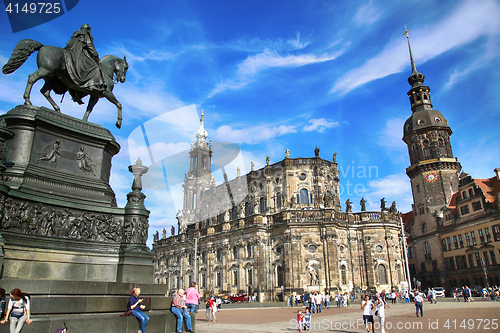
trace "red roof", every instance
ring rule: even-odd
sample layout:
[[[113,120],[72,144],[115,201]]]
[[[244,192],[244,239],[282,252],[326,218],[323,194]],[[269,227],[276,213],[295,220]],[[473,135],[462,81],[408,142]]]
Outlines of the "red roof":
[[[500,183],[495,176],[491,178],[487,179],[474,179],[476,183],[482,190],[485,196],[486,201],[494,204],[494,206],[497,206],[496,199],[497,199],[497,195],[500,189]]]
[[[452,197],[448,206],[448,207],[452,212],[454,214],[456,213],[457,199],[457,195],[458,197],[459,192],[455,192],[452,196]]]
[[[406,225],[410,225],[413,218],[413,211],[408,212],[403,214],[401,214],[402,220],[403,218],[403,223]]]

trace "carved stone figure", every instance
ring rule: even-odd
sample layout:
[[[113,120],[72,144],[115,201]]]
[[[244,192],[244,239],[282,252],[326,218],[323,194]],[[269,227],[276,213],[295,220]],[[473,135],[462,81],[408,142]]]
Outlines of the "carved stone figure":
[[[171,235],[174,236],[175,234],[175,228],[173,225],[171,228]],[[166,234],[165,237],[163,238],[166,238]]]
[[[319,157],[319,153],[320,151],[318,147],[316,145],[315,151],[314,149],[315,155],[315,157]]]
[[[335,152],[334,152],[333,157],[333,163],[334,163],[338,162],[336,160],[337,153]]]
[[[360,201],[361,209],[361,211],[366,211],[366,202],[367,202],[363,197]]]
[[[393,203],[392,202],[390,209],[389,207],[389,212],[391,213],[395,213],[397,212],[396,203],[394,200]]]
[[[346,202],[345,201],[346,207],[346,211],[347,213],[352,212],[352,203],[348,198]]]
[[[270,157],[268,156],[266,156],[266,165],[270,165]]]
[[[85,152],[84,147],[80,147],[80,151],[76,153],[76,159],[79,169],[83,171],[83,172],[87,174],[89,173],[95,176],[95,172],[96,165],[92,163],[92,160],[89,154]]]
[[[61,153],[60,141],[58,140],[57,140],[52,144],[44,147],[41,152],[38,153],[39,156],[36,162],[43,161],[43,162],[54,163],[60,155]]]
[[[327,207],[333,207],[333,197],[330,191],[328,189],[323,196],[324,206]]]
[[[309,275],[310,275],[310,285],[315,285],[319,283],[319,278],[318,273],[312,265],[308,265],[307,267]]]
[[[380,205],[381,211],[387,210],[386,209],[386,202],[385,198],[383,198],[379,201],[381,201],[381,207]]]
[[[290,158],[290,150],[287,148],[286,147],[285,154],[285,158],[288,158],[286,159]]]
[[[251,165],[251,171],[255,171],[254,168],[254,163],[252,160]]]
[[[60,112],[60,109],[49,94],[53,89],[56,94],[63,94],[68,91],[76,103],[83,104],[81,100],[85,95],[90,95],[86,112],[82,120],[86,121],[99,99],[105,97],[118,108],[118,119],[115,125],[120,129],[122,122],[122,105],[112,93],[115,82],[125,83],[128,64],[125,57],[121,59],[111,55],[106,56],[100,59],[94,47],[93,40],[90,30],[90,26],[83,24],[81,29],[75,32],[65,48],[46,46],[34,40],[24,39],[17,44],[8,62],[2,68],[3,74],[9,74],[18,69],[33,52],[38,51],[37,60],[38,70],[30,74],[23,97],[26,105],[31,105],[30,94],[34,83],[43,78],[45,83],[40,91],[53,107],[55,111]]]

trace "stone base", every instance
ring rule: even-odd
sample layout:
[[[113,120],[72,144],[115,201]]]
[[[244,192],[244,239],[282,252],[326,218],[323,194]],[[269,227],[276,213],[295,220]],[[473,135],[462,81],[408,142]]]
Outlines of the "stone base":
[[[7,293],[14,288],[19,288],[30,295],[31,303],[32,324],[24,326],[22,332],[33,332],[54,333],[57,328],[63,328],[65,322],[68,326],[68,333],[121,332],[136,333],[139,329],[139,322],[134,316],[123,317],[119,316],[127,310],[127,304],[134,284],[79,281],[20,280],[16,279],[4,279],[1,286],[6,289]],[[176,318],[170,311],[172,297],[165,297],[166,285],[141,284],[141,297],[146,308],[144,312],[151,318],[146,328],[148,333],[172,332],[176,331]],[[8,333],[9,325],[0,325],[0,333]],[[193,330],[195,326],[195,315],[192,315]]]

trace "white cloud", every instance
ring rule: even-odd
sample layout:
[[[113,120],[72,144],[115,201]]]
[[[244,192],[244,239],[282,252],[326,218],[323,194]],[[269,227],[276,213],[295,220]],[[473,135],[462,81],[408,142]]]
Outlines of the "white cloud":
[[[380,179],[374,180],[368,182],[368,188],[365,195],[370,199],[370,203],[368,207],[372,210],[380,209],[380,199],[385,198],[387,202],[387,208],[391,205],[392,201],[396,201],[398,210],[403,212],[410,211],[413,200],[410,181],[407,175],[403,173],[396,174],[392,174]]]
[[[217,141],[232,142],[242,144],[242,143],[253,144],[261,142],[283,135],[297,132],[295,126],[289,125],[284,125],[274,126],[264,125],[242,128],[244,129],[234,129],[230,126],[224,125],[215,130],[214,136]]]
[[[326,130],[325,129],[337,127],[339,126],[339,122],[337,122],[329,121],[324,118],[319,118],[321,119],[310,119],[309,122],[311,124],[303,127],[303,131],[309,132],[310,131],[316,131],[322,133]]]
[[[270,68],[291,67],[298,67],[310,64],[318,63],[332,60],[339,56],[344,51],[340,51],[333,55],[325,54],[318,56],[313,54],[293,55],[282,56],[277,53],[278,52],[267,49],[263,52],[249,57],[237,66],[237,70],[233,78],[218,83],[208,96],[209,98],[226,90],[233,90],[242,88],[254,80],[255,76],[260,72]]]
[[[392,162],[398,164],[408,164],[408,160],[407,147],[403,140],[402,142],[403,128],[405,120],[404,118],[391,118],[387,120],[387,121],[385,126],[379,134],[378,144],[385,149],[387,153],[391,158]]]
[[[373,1],[371,1],[366,4],[359,7],[354,17],[354,21],[359,25],[371,24],[376,22],[377,21],[378,21],[382,13],[382,11],[374,6],[372,2]]]
[[[486,36],[495,41],[500,31],[500,5],[494,1],[466,1],[451,14],[441,21],[429,26],[413,30],[411,34],[412,48],[417,64],[421,64],[453,48],[465,45],[481,36]],[[349,71],[335,82],[331,93],[345,94],[354,89],[371,81],[405,70],[409,70],[409,60],[407,44],[403,40],[403,35],[387,45],[382,52],[370,59],[363,65]]]

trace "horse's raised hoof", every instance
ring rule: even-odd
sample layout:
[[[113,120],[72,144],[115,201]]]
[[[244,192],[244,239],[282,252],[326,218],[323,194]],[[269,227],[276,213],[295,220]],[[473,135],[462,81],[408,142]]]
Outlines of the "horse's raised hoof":
[[[115,125],[116,125],[117,128],[120,129],[122,124],[122,119],[118,119]]]
[[[32,104],[29,100],[25,100],[25,103],[23,104],[28,105],[32,105]]]

